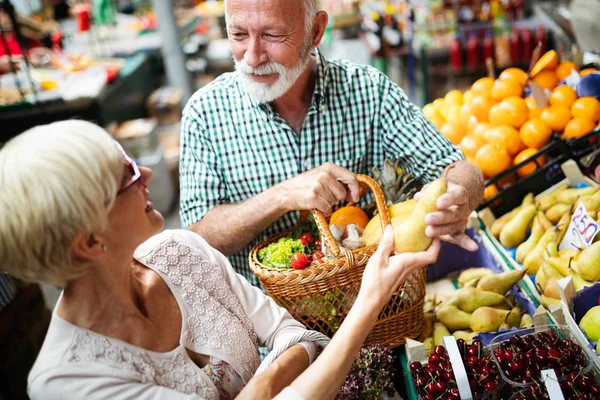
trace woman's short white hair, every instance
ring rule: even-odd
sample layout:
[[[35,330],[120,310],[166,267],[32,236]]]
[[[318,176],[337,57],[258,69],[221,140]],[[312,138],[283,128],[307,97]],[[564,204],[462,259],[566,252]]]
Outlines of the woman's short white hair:
[[[72,249],[74,237],[81,232],[100,232],[106,229],[108,222],[108,214],[114,202],[123,173],[123,165],[120,152],[114,141],[105,130],[89,122],[73,120],[33,128],[11,140],[0,151],[0,270],[25,281],[48,282],[61,286],[85,273],[87,266],[82,260],[75,259]]]

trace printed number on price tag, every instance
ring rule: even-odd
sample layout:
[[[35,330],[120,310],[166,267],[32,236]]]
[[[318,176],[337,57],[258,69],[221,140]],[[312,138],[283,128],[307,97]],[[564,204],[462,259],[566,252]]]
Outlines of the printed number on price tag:
[[[588,214],[584,205],[580,201],[573,215],[567,232],[558,249],[583,249],[589,247],[598,233],[599,229],[599,224]]]

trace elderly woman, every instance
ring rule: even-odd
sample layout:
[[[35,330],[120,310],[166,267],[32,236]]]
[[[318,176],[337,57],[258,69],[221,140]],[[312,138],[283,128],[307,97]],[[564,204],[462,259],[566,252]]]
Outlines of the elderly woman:
[[[195,233],[181,230],[160,232],[164,221],[148,199],[147,183],[153,178],[150,170],[136,165],[103,129],[87,122],[69,121],[35,128],[10,141],[0,152],[0,264],[7,273],[25,280],[51,283],[65,288],[53,314],[46,340],[29,377],[29,394],[32,399],[188,399],[271,398],[276,395],[282,398],[329,398],[335,395],[355,355],[391,294],[414,268],[432,262],[437,256],[437,244],[427,253],[389,257],[393,249],[391,227],[386,232],[379,250],[369,263],[359,298],[336,337],[312,368],[305,371],[315,356],[316,345],[327,345],[327,338],[302,326],[264,294],[234,272],[226,258]],[[262,344],[272,352],[261,365],[257,349]]]

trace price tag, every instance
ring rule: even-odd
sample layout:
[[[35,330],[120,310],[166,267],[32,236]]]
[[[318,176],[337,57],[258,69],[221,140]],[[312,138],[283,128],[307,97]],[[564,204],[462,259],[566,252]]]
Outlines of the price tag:
[[[553,369],[541,370],[541,378],[545,385],[547,393],[548,393],[550,400],[565,400],[564,396],[560,387],[558,379],[554,370]]]
[[[578,250],[579,249],[585,249],[591,245],[599,230],[599,225],[588,213],[584,205],[580,201],[573,215],[567,231],[559,247],[559,250],[568,249]]]

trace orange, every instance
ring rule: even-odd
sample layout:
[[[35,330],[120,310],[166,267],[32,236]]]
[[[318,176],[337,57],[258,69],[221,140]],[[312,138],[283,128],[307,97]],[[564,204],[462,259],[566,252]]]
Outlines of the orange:
[[[444,98],[446,105],[456,105],[460,106],[462,105],[464,100],[463,98],[463,94],[461,91],[457,90],[450,90],[452,91],[448,92]]]
[[[595,73],[600,72],[600,71],[596,70],[598,69],[592,68],[588,68],[581,70],[580,75],[582,77],[583,77],[592,73]]]
[[[523,90],[523,88],[518,81],[511,79],[507,79],[503,80],[496,80],[492,88],[491,92],[491,96],[493,100],[499,101],[509,97],[514,96],[521,97]]]
[[[574,102],[571,108],[571,113],[574,118],[586,118],[594,121],[595,122],[600,119],[600,101],[593,97],[582,97]]]
[[[487,178],[492,178],[510,167],[511,163],[511,159],[506,149],[500,147],[493,144],[486,144],[477,151],[474,162],[481,170]]]
[[[369,222],[369,218],[365,212],[361,209],[355,206],[346,206],[340,208],[334,212],[331,216],[330,220],[330,224],[333,224],[341,226],[345,226],[351,224],[355,224],[359,226],[364,229]]]
[[[435,127],[439,130],[441,130],[441,129],[445,123],[446,123],[444,118],[440,116],[432,116],[434,117],[430,117],[429,119]]]
[[[473,98],[475,94],[470,90],[468,90],[463,93],[463,99],[465,104],[470,104],[470,103]]]
[[[501,103],[494,105],[490,111],[489,122],[493,125],[509,125],[518,129],[526,122],[529,117],[529,109],[524,99],[515,96],[504,99]]]
[[[482,138],[470,135],[466,135],[460,143],[460,148],[467,159],[470,160],[475,159],[475,156],[480,147],[487,143],[482,139]]]
[[[575,89],[565,85],[560,86],[553,90],[549,98],[550,105],[561,105],[570,108],[577,99],[578,98]]]
[[[461,141],[466,134],[467,133],[465,128],[458,124],[446,123],[441,127],[441,133],[452,143],[456,145],[460,144]]]
[[[484,200],[486,200],[493,197],[494,196],[499,193],[498,187],[494,184],[491,185],[486,187],[484,193]]]
[[[542,155],[537,158],[537,164],[533,161],[526,164],[517,170],[517,174],[521,177],[527,176],[533,173],[539,166],[543,166],[546,162],[546,158]],[[538,152],[539,150],[535,148],[529,148],[524,150],[517,155],[514,160],[513,165],[517,165],[522,162],[530,158]]]
[[[455,105],[451,105],[447,107],[445,118],[448,123],[460,125],[461,123],[461,106]]]
[[[490,97],[486,95],[475,95],[470,103],[470,108],[472,115],[476,117],[479,122],[487,122],[488,120],[491,107],[494,105],[494,101]]]
[[[460,118],[459,123],[463,126],[468,127],[470,119],[472,115],[469,104],[463,104],[460,109]]]
[[[475,96],[477,94],[490,95],[491,93],[492,88],[494,84],[494,79],[493,79],[489,77],[485,77],[479,79],[472,85],[470,90],[472,91]]]
[[[535,118],[528,121],[521,127],[520,131],[520,135],[523,142],[525,146],[532,148],[540,148],[546,145],[550,142],[552,135],[552,129],[544,122],[541,119]]]
[[[467,126],[467,131],[469,135],[473,133],[478,123],[477,119],[473,116],[471,115],[468,121]]]
[[[552,70],[543,70],[533,78],[534,82],[544,89],[552,90],[558,85],[559,81],[555,74]]]
[[[539,118],[541,114],[541,109],[537,107],[537,103],[536,103],[534,98],[532,97],[526,97],[525,101],[529,109],[529,118]]]
[[[541,72],[547,70],[554,70],[558,65],[558,55],[555,50],[551,50],[542,55],[539,59],[534,66],[531,71],[531,76],[533,77],[537,75]]]
[[[422,109],[423,114],[428,118],[430,119],[436,116],[441,116],[438,110],[431,104],[426,104]]]
[[[543,108],[540,118],[554,131],[558,132],[562,132],[567,124],[571,118],[571,111],[567,107],[561,106],[550,106],[544,109]]]
[[[501,73],[498,79],[501,80],[514,80],[518,82],[521,86],[525,86],[527,81],[528,77],[526,72],[519,68],[508,68]]]
[[[512,127],[507,125],[491,127],[486,133],[486,139],[488,143],[494,144],[507,150],[510,155],[513,156],[517,154],[524,146],[518,131]]]
[[[580,72],[579,68],[573,63],[569,61],[566,61],[559,64],[555,71],[556,76],[559,81],[561,81],[571,74],[571,71],[574,70],[578,73]]]
[[[473,136],[483,140],[487,142],[485,135],[488,129],[489,129],[493,126],[492,125],[488,123],[478,123],[475,127],[472,134]]]
[[[596,126],[595,121],[586,118],[580,117],[576,117],[571,120],[566,126],[564,132],[562,136],[564,138],[578,138],[587,134],[594,130]]]

